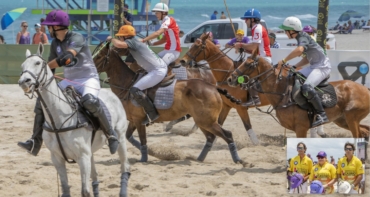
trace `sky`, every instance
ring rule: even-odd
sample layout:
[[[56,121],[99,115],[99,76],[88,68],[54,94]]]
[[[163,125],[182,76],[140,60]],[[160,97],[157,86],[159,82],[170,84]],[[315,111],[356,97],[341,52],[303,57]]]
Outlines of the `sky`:
[[[344,149],[344,144],[347,142],[354,143],[355,138],[288,138],[287,141],[287,159],[298,155],[298,153],[296,149],[297,143],[301,142],[305,143],[307,148],[306,154],[309,153],[314,161],[318,161],[317,160],[316,156],[319,151],[325,151],[327,155],[328,160],[330,161],[330,156],[333,156],[335,158],[335,162],[337,162],[338,158],[339,158],[343,157],[345,152]],[[358,141],[365,141],[362,139],[358,139]]]

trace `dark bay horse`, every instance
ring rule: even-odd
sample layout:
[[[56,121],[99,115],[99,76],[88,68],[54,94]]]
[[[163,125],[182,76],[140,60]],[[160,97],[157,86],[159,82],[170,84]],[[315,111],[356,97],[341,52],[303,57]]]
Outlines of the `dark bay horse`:
[[[207,61],[213,74],[216,79],[218,87],[220,87],[228,91],[230,94],[244,102],[246,102],[248,96],[246,91],[241,89],[237,87],[231,87],[227,84],[226,80],[237,67],[232,60],[215,45],[208,39],[208,34],[203,34],[200,39],[196,40],[192,46],[186,54],[182,59],[181,62],[183,65],[187,65],[191,59],[197,62],[201,60]],[[231,102],[224,97],[222,97],[223,103],[223,108],[219,117],[219,122],[222,126],[231,108],[235,108],[237,111],[249,136],[254,144],[259,144],[258,140],[252,128],[248,112],[248,108]],[[270,103],[265,94],[259,94],[261,102],[261,106],[269,105]],[[323,131],[322,125],[319,129],[321,130],[322,134],[318,134],[323,137],[327,136]],[[313,131],[317,131],[314,127]]]
[[[206,137],[206,143],[201,153],[198,158],[199,161],[203,161],[210,149],[217,135],[225,140],[229,146],[233,161],[243,163],[237,154],[237,150],[231,132],[224,129],[217,122],[222,106],[222,101],[220,93],[226,93],[221,89],[217,88],[211,84],[199,79],[191,79],[189,80],[178,80],[175,85],[174,96],[174,101],[170,109],[157,109],[160,116],[155,122],[169,121],[179,119],[187,114],[191,115],[198,126]],[[130,121],[126,134],[126,138],[136,147],[140,149],[142,154],[141,161],[146,162],[148,158],[147,142],[146,137],[146,127],[140,123],[147,117],[142,107],[134,106],[130,99],[126,97],[134,81],[137,74],[130,69],[122,60],[118,53],[114,49],[110,49],[107,43],[97,54],[94,59],[98,72],[106,72],[109,77],[112,91],[120,98],[126,112],[128,120]],[[134,139],[132,134],[136,128],[138,131],[141,144]],[[120,51],[128,49],[120,49]]]
[[[291,85],[292,81],[286,79],[289,73],[285,67],[281,67],[275,68],[262,58],[257,56],[259,50],[257,50],[247,59],[246,63],[239,66],[228,79],[229,85],[236,87],[238,77],[244,75],[249,79],[249,81],[257,79],[261,82],[261,89],[266,94],[269,101],[274,107],[276,111],[276,115],[283,127],[295,131],[297,137],[306,137],[308,128],[310,128],[310,123],[307,115],[307,111],[302,109],[297,105],[283,106],[287,104],[288,97],[291,95],[283,95],[286,91],[287,86]],[[358,83],[347,80],[339,80],[341,81],[328,82],[334,87],[337,97],[337,104],[333,107],[325,109],[330,122],[333,122],[340,127],[351,131],[353,137],[355,138],[364,137],[368,139],[369,135],[370,126],[360,124],[361,120],[365,118],[369,114],[370,108],[370,89]]]

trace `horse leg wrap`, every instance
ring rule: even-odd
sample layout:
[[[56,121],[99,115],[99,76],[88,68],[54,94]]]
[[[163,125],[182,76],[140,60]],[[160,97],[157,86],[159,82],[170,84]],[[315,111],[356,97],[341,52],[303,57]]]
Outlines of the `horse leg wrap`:
[[[148,150],[147,145],[142,145],[140,148],[140,149],[142,156],[140,162],[147,162],[148,158]]]
[[[213,143],[209,142],[206,142],[206,143],[202,151],[198,157],[197,160],[203,162],[205,159],[209,151],[211,150]]]
[[[99,181],[93,181],[92,183],[93,193],[94,197],[99,197]]]
[[[121,185],[120,193],[120,197],[125,197],[129,196],[127,194],[127,190],[128,180],[130,177],[130,172],[125,172],[121,174],[121,181],[120,185]]]
[[[240,162],[240,159],[237,152],[237,148],[234,142],[229,144],[228,145],[232,158],[235,163],[237,163],[239,160]]]
[[[247,132],[247,133],[251,140],[254,145],[258,145],[259,143],[259,141],[254,131],[252,130],[254,129],[249,129]]]
[[[317,129],[315,128],[310,128],[310,138],[316,138],[317,136]]]
[[[141,143],[134,138],[132,134],[131,136],[128,140],[133,146],[140,150]]]

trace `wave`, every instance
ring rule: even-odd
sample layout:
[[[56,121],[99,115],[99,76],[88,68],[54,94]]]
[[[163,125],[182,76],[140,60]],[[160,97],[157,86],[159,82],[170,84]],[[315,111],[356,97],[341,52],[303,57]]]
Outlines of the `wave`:
[[[317,17],[317,16],[310,14],[306,14],[302,15],[294,15],[301,20],[304,20],[309,21],[313,19],[316,19]]]
[[[210,17],[210,16],[206,14],[202,14],[200,15],[209,19]]]
[[[268,15],[267,16],[263,18],[268,19],[278,20],[282,20],[285,18],[279,17]]]

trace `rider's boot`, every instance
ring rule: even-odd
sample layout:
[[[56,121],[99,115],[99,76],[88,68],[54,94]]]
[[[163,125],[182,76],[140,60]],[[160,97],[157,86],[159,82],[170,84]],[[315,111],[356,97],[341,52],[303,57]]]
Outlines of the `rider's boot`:
[[[110,153],[113,154],[116,152],[119,144],[118,139],[117,133],[116,132],[112,127],[103,109],[100,104],[99,99],[94,96],[91,94],[87,94],[82,97],[81,102],[86,110],[87,110],[92,114],[99,119],[101,129],[103,130],[108,139]]]
[[[18,146],[25,149],[31,154],[35,156],[38,154],[41,148],[43,142],[42,135],[43,129],[43,125],[45,121],[44,115],[42,109],[40,100],[38,99],[34,110],[35,114],[34,125],[33,130],[33,134],[31,138],[25,142],[18,142]]]
[[[329,122],[328,117],[327,119],[326,113],[322,105],[321,100],[319,96],[312,86],[307,84],[303,84],[305,85],[302,85],[302,89],[303,97],[304,95],[307,99],[307,101],[311,103],[314,108],[316,112],[316,118],[312,125],[313,128],[318,126]]]
[[[248,91],[249,95],[248,99],[246,103],[245,103],[240,104],[245,107],[254,106],[260,105],[261,103],[259,98],[258,93],[254,88],[253,85]]]
[[[142,106],[147,114],[147,118],[142,122],[142,125],[146,125],[149,124],[159,118],[159,115],[154,105],[150,99],[139,89],[135,87],[130,88],[130,92],[137,103]]]
[[[312,123],[312,127],[316,127],[329,122],[329,120],[323,107],[321,101],[321,100],[317,93],[312,99],[308,100],[313,106],[317,114],[316,113],[316,118],[314,122]]]

